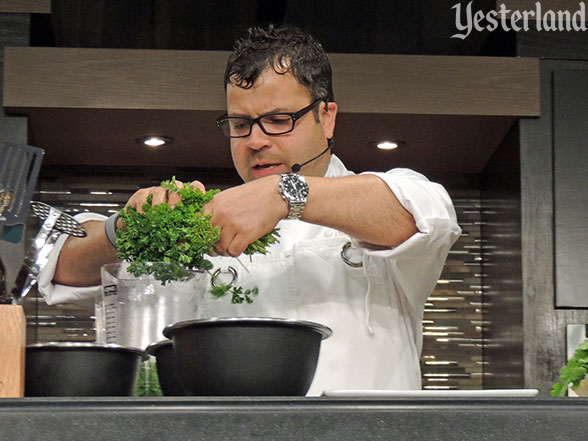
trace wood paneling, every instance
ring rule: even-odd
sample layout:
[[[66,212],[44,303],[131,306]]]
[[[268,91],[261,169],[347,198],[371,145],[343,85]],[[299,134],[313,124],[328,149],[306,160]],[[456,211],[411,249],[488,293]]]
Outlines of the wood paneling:
[[[588,323],[588,310],[566,310],[554,308],[554,277],[553,210],[552,111],[552,72],[558,68],[588,69],[588,62],[544,60],[542,64],[542,76],[541,80],[543,116],[537,119],[522,119],[520,123],[521,151],[521,191],[522,205],[521,209],[522,241],[524,355],[525,387],[538,388],[544,394],[548,394],[552,384],[557,380],[561,366],[566,363],[565,326],[570,323]]]
[[[202,110],[221,110],[225,107],[222,77],[228,53],[211,51],[168,51],[59,48],[6,48],[4,105],[9,111],[28,107]],[[348,54],[331,54],[334,73],[334,86],[341,112],[461,115],[501,115],[536,116],[540,115],[538,60],[526,58],[454,57]]]
[[[51,11],[51,0],[0,0],[0,12],[13,13],[42,13],[49,14]]]
[[[221,110],[226,106],[222,81],[227,54],[222,52],[191,51],[124,50],[61,48],[29,48],[5,48],[4,106],[10,109],[31,107],[48,108],[148,109],[187,110]]]
[[[482,233],[482,283],[484,287],[482,301],[484,327],[484,389],[524,388],[523,353],[523,305],[521,255],[521,204],[520,181],[519,132],[517,124],[509,133],[490,160],[481,177]]]
[[[332,54],[330,57],[334,72],[334,86],[338,103],[343,111],[354,112],[425,114],[460,115],[499,115],[536,116],[540,115],[538,60],[529,58],[457,57],[344,54]]]
[[[5,106],[7,111],[26,113],[30,118],[30,143],[46,149],[45,164],[150,165],[228,168],[232,165],[226,142],[214,125],[214,118],[224,112],[225,101],[222,79],[228,52],[47,48],[32,48],[7,49]],[[518,115],[539,115],[538,63],[537,59],[333,54],[334,87],[339,109],[336,133],[336,151],[351,169],[358,171],[397,166],[411,167],[424,172],[435,171],[479,173]],[[139,149],[134,139],[145,134],[159,134],[173,137],[175,141],[169,148],[149,152]],[[403,140],[410,147],[391,154],[378,151],[367,143],[386,139]]]
[[[588,250],[586,243],[588,239],[588,219],[586,213],[588,205],[588,193],[578,189],[586,189],[588,185],[588,144],[586,136],[586,130],[588,126],[588,70],[568,70],[562,69],[553,72],[553,115],[554,220],[554,234],[556,307],[577,307],[588,308],[588,274],[587,270]]]

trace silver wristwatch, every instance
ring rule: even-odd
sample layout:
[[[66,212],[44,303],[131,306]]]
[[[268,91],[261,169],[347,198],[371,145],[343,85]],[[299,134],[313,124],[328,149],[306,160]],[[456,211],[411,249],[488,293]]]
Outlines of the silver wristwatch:
[[[286,219],[292,219],[296,220],[301,218],[304,209],[306,204],[309,191],[309,189],[304,177],[296,173],[280,173],[281,181],[279,185],[278,190],[282,197],[288,204],[289,211]]]

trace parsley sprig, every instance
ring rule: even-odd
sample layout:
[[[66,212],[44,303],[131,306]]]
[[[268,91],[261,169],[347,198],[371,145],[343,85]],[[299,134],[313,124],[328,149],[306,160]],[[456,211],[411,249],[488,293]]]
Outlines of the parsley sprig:
[[[212,288],[211,293],[218,297],[224,296],[227,292],[231,292],[231,302],[235,304],[241,304],[245,302],[249,304],[253,303],[252,295],[257,295],[259,291],[257,287],[243,291],[243,287],[232,287],[226,284],[222,284],[216,286]]]
[[[566,365],[561,368],[560,373],[560,380],[554,384],[551,392],[551,396],[558,397],[565,396],[565,394],[569,385],[573,388],[577,387],[582,380],[588,375],[588,340],[585,340],[575,352]]]
[[[126,206],[119,214],[125,225],[117,230],[117,256],[129,263],[128,271],[135,276],[151,274],[164,285],[170,281],[182,281],[193,277],[192,270],[209,271],[213,266],[208,258],[220,236],[220,229],[211,224],[211,215],[204,214],[203,209],[204,205],[212,200],[220,190],[209,190],[204,192],[190,185],[178,188],[174,177],[170,180],[161,182],[161,186],[167,190],[168,198],[170,193],[178,193],[181,199],[172,209],[167,202],[153,206],[151,194],[142,208],[143,213],[139,213],[134,207]],[[224,284],[218,286],[211,291],[216,297],[231,292],[233,303],[252,302],[251,295],[258,292],[257,288],[245,291],[240,287],[232,287]],[[244,253],[249,255],[257,253],[266,254],[268,246],[279,241],[279,233],[275,229],[248,246]]]

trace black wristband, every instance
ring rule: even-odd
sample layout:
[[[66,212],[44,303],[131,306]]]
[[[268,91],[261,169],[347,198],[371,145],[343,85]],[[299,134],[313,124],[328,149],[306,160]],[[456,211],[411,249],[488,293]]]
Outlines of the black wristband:
[[[120,212],[116,212],[107,219],[105,223],[105,233],[107,238],[112,245],[112,246],[116,248],[116,227],[118,219]]]

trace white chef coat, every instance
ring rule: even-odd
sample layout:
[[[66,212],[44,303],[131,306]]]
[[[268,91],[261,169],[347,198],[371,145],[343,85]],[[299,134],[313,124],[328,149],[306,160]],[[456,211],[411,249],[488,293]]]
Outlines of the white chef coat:
[[[436,285],[449,250],[461,233],[451,200],[443,187],[427,180],[424,176],[407,169],[394,169],[384,173],[373,173],[385,181],[401,203],[414,217],[419,232],[395,248],[371,247],[333,229],[300,221],[283,220],[276,225],[280,230],[280,243],[272,245],[267,255],[242,256],[239,263],[233,258],[221,256],[210,258],[215,269],[226,271],[230,265],[237,273],[236,285],[246,288],[259,287],[259,293],[252,304],[233,305],[227,296],[220,298],[205,296],[204,317],[230,317],[238,316],[291,318],[316,322],[330,327],[334,334],[322,342],[317,370],[308,395],[319,395],[326,390],[357,389],[421,389],[421,380],[419,359],[422,345],[422,321],[425,301]],[[91,307],[101,287],[80,288],[51,284],[58,255],[64,240],[63,236],[56,245],[49,263],[39,278],[39,289],[48,304],[67,303],[84,303]],[[333,154],[325,177],[338,177],[354,174]],[[342,260],[341,252],[346,243],[352,244],[346,255],[362,266],[352,266]],[[100,215],[86,213],[76,216],[80,222],[105,218]]]

